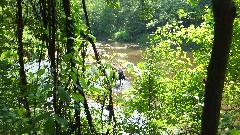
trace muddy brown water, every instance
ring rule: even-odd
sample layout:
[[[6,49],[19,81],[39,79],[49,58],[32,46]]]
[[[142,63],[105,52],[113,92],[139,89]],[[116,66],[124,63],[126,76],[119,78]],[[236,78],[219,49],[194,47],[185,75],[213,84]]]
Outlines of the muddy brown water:
[[[141,45],[134,43],[129,43],[111,42],[106,42],[102,43],[98,43],[98,48],[103,59],[105,59],[112,63],[115,63],[117,68],[121,67],[121,60],[125,60],[132,63],[136,66],[138,63],[143,61],[142,57],[143,51],[144,53],[145,48],[142,48]],[[125,70],[124,70],[126,77],[126,79],[121,87],[120,86],[119,81],[115,88],[120,90],[121,92],[123,89],[127,89],[131,87],[132,85],[132,81],[134,80],[133,75],[132,75]],[[191,63],[193,63],[193,55],[191,52],[187,52],[185,55],[186,57],[190,58]],[[196,65],[189,66],[191,65],[187,65],[187,67],[192,68],[196,67],[194,66]],[[109,55],[112,56],[110,60],[108,57]],[[180,54],[184,57],[184,53]]]
[[[139,44],[128,43],[112,42],[105,42],[107,43],[103,43],[99,44],[98,50],[99,49],[100,49],[104,50],[101,55],[103,55],[103,58],[106,55],[115,55],[112,60],[111,62],[113,62],[119,64],[118,60],[125,60],[134,63],[135,65],[140,62],[142,61],[142,53],[144,49],[142,49],[139,45]]]
[[[106,42],[102,43],[99,43],[98,45],[98,49],[100,50],[102,58],[107,60],[110,62],[115,64],[116,66],[116,68],[123,68],[126,76],[126,80],[124,82],[123,80],[123,85],[120,85],[120,84],[119,80],[114,88],[115,92],[120,93],[122,92],[122,90],[131,88],[133,79],[134,79],[133,76],[124,69],[121,64],[121,61],[125,61],[124,60],[132,63],[136,66],[139,62],[143,61],[142,58],[142,54],[144,51],[144,49],[140,47],[140,45],[139,44],[129,43],[111,42]],[[111,59],[108,58],[109,54]]]

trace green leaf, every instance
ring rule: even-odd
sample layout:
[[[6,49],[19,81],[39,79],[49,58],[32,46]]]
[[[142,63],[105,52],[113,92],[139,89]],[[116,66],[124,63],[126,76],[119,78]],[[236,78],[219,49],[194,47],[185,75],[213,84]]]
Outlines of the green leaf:
[[[230,130],[231,135],[239,135],[240,134],[240,130],[234,129],[232,130]]]
[[[19,133],[19,134],[23,134],[33,132],[39,131],[41,129],[38,128],[29,127],[22,129]]]
[[[104,89],[100,87],[101,88],[91,87],[91,90],[95,92],[100,93],[102,91],[104,91]]]
[[[36,73],[38,76],[42,76],[45,72],[45,69],[41,69],[36,72]]]
[[[60,73],[62,75],[64,75],[65,74],[65,70],[61,70]]]
[[[82,103],[84,103],[84,97],[82,95],[74,93],[72,93],[72,97],[75,102],[79,102],[80,101]]]
[[[82,91],[82,87],[79,85],[75,83],[74,84],[78,89]]]
[[[44,34],[49,34],[49,30],[47,29],[45,29],[44,32]]]
[[[19,108],[21,109],[18,109],[18,114],[21,116],[23,116],[24,112],[25,112],[23,108]]]
[[[68,62],[70,59],[72,55],[71,53],[66,55],[65,55],[63,59],[64,62]]]
[[[0,57],[3,58],[5,58],[6,52],[2,52]]]
[[[58,86],[58,90],[60,99],[64,102],[67,102],[69,99],[69,93],[63,88],[64,87]]]
[[[71,77],[74,83],[75,81],[76,83],[77,78],[76,74],[74,72],[70,72]]]
[[[50,91],[48,90],[54,87],[54,85],[52,84],[48,84],[44,85],[43,91]]]
[[[115,79],[118,79],[119,78],[119,74],[117,73],[115,73]]]
[[[7,4],[6,0],[1,0],[0,3],[0,7],[4,7],[5,4]]]
[[[74,66],[72,69],[73,69],[73,72],[77,74],[77,70]]]
[[[82,87],[85,89],[89,88],[88,87],[88,86],[85,79],[84,78],[80,78],[80,82]]]
[[[4,111],[8,111],[8,109],[5,105],[2,109]]]
[[[36,123],[44,119],[48,118],[50,113],[43,113],[45,114],[41,114],[34,118],[32,122],[35,123]]]
[[[113,79],[112,81],[113,76],[113,72],[115,71],[111,70],[110,69],[110,74],[109,79],[112,83]],[[115,77],[115,76],[114,75],[114,77]]]
[[[68,121],[65,119],[61,117],[57,116],[56,117],[56,121],[62,125],[62,126],[67,127],[68,125]]]
[[[95,73],[95,71],[96,73],[98,69],[97,68],[97,67],[94,65],[91,66],[91,71]]]
[[[44,132],[48,134],[54,134],[55,128],[55,123],[53,119],[51,118],[47,120],[44,125]]]
[[[187,110],[191,108],[191,106],[186,106],[186,108]]]

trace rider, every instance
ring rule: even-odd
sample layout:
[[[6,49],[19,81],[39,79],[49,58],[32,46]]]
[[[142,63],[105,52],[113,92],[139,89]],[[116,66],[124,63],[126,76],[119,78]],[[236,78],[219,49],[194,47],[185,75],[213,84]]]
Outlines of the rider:
[[[118,70],[119,79],[118,77],[119,81],[120,79],[120,85],[123,85],[122,80],[125,80],[125,75],[122,67],[121,64],[119,69]]]

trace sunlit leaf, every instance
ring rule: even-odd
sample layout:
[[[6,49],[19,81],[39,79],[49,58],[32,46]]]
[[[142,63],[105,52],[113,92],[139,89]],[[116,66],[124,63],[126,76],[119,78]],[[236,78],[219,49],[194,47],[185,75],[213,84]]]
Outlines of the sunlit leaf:
[[[113,70],[110,70],[109,80],[112,82],[114,80],[112,80],[114,72]],[[115,75],[114,76],[115,78]]]
[[[72,66],[73,72],[77,74],[77,70],[74,66],[73,68]]]
[[[45,72],[45,69],[41,69],[36,72],[36,73],[38,76],[42,76]]]
[[[97,70],[97,67],[94,65],[91,66],[91,71],[93,72],[97,72],[98,68]]]
[[[229,131],[231,134],[232,135],[239,135],[240,134],[240,130],[234,129]]]
[[[70,72],[71,77],[74,83],[75,81],[76,83],[77,78],[76,73],[72,72]]]
[[[73,99],[75,102],[79,102],[84,103],[84,97],[82,95],[74,93],[71,94]]]
[[[99,92],[104,91],[104,89],[102,88],[91,87],[91,91],[92,89],[94,92],[101,93]]]
[[[85,89],[89,88],[88,87],[88,86],[85,79],[81,77],[80,80],[81,86]]]
[[[19,108],[18,110],[18,114],[21,116],[23,116],[23,115],[25,111],[23,108]]]

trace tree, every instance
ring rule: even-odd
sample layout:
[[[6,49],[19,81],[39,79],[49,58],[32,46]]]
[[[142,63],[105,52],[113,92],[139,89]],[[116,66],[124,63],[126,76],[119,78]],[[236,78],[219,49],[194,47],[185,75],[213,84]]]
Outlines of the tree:
[[[18,49],[19,63],[20,67],[19,72],[21,80],[20,83],[20,94],[26,94],[27,90],[26,92],[27,81],[24,67],[24,63],[23,56],[24,58],[23,49],[23,42],[22,40],[23,36],[23,32],[24,26],[22,16],[22,0],[18,0],[17,3],[17,9],[18,7],[17,14],[17,31],[18,45]],[[23,98],[20,98],[20,102],[22,99],[22,103],[23,103],[25,108],[27,111],[27,117],[31,118],[31,114],[28,100],[27,96],[23,96]]]
[[[192,9],[185,1],[177,0],[168,1],[164,0],[83,0],[79,1],[63,0],[17,0],[17,2],[10,0],[1,0],[0,5],[0,107],[0,128],[0,134],[120,134],[124,132],[135,134],[168,134],[181,133],[200,134],[201,126],[201,119],[205,84],[201,81],[206,71],[210,58],[213,35],[213,16],[211,10],[207,7],[203,10],[205,15],[200,17],[194,12],[188,12]],[[137,68],[127,62],[122,63],[133,69],[137,77],[133,84],[133,88],[120,96],[115,94],[112,88],[116,83],[114,78],[115,70],[112,64],[100,59],[95,42],[94,31],[100,26],[107,32],[102,34],[116,35],[134,39],[156,29],[158,30],[150,36],[151,47],[145,50],[144,58],[145,62],[139,63]],[[230,64],[226,77],[223,100],[231,100],[233,106],[240,101],[236,98],[240,90],[239,76],[240,70],[236,70],[239,66],[239,31],[235,31],[230,56]],[[200,50],[196,49],[191,52],[185,52],[181,46],[187,42],[200,45]],[[228,133],[237,129],[233,122],[227,125],[221,124],[225,120],[221,120],[219,125],[221,129],[229,129]],[[145,30],[145,24],[152,19],[149,31]],[[240,20],[235,20],[238,30]],[[108,24],[108,18],[116,21]],[[191,24],[196,19],[202,24],[195,23]],[[97,6],[91,7],[93,3],[97,1]],[[194,0],[190,0],[193,5],[197,6]],[[189,58],[188,53],[194,56]],[[222,36],[226,37],[228,31]],[[203,5],[205,0],[200,0]],[[223,109],[223,115],[227,114]],[[118,6],[120,2],[122,7]],[[110,6],[115,8],[111,10]],[[239,113],[236,108],[235,112]]]
[[[221,102],[224,84],[226,70],[228,62],[229,55],[232,37],[233,29],[233,22],[236,15],[236,8],[232,1],[228,0],[213,0],[213,12],[215,24],[214,29],[214,39],[211,58],[208,68],[207,78],[205,92],[205,97],[203,110],[202,123],[202,128],[201,135],[216,135],[218,131],[218,125],[220,116],[220,112]]]

